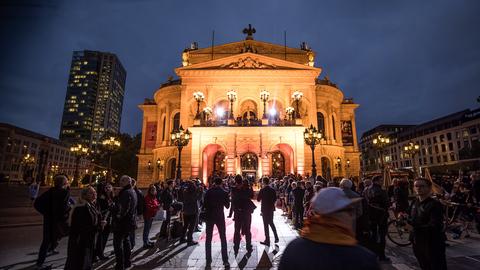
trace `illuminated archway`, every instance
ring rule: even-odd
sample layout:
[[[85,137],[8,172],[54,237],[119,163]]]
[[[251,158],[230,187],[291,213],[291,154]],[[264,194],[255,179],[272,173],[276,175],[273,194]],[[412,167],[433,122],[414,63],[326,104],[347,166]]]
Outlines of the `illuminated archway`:
[[[285,158],[281,151],[276,151],[272,153],[271,164],[271,176],[277,178],[281,178],[286,175],[285,174]]]

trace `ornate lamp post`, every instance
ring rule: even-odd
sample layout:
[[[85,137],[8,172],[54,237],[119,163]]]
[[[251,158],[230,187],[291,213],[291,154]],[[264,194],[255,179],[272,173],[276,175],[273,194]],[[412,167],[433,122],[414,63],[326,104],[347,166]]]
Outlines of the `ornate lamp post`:
[[[107,152],[109,158],[108,163],[108,171],[107,182],[111,182],[112,174],[111,163],[111,159],[113,152],[117,150],[120,146],[121,144],[122,143],[113,136],[108,136],[110,137],[102,141],[102,145],[104,146]]]
[[[322,136],[321,132],[319,132],[312,124],[310,127],[305,129],[304,134],[304,140],[306,144],[310,146],[312,154],[312,177],[314,177],[315,178],[317,174],[315,161],[314,152],[316,145],[320,143]]]
[[[211,107],[208,106],[204,108],[203,111],[203,112],[205,116],[205,121],[208,121],[209,120],[209,116],[212,115],[213,111]]]
[[[268,101],[270,94],[268,91],[264,90],[263,89],[260,93],[260,99],[263,103],[263,112],[262,119],[267,119],[266,110],[266,102]]]
[[[235,90],[231,90],[227,92],[227,98],[230,103],[230,111],[229,120],[234,120],[233,109],[233,102],[235,102],[237,98],[237,94]]]
[[[297,119],[301,118],[299,111],[299,102],[303,96],[303,93],[299,91],[294,91],[292,94],[292,98],[295,102],[296,109],[295,112],[295,119]]]
[[[181,152],[184,146],[188,145],[191,136],[191,132],[187,129],[186,132],[181,125],[180,128],[176,130],[172,130],[171,135],[171,143],[177,147],[178,151],[178,161],[176,173],[176,179],[181,179]]]
[[[200,102],[202,102],[203,101],[205,97],[203,93],[200,91],[198,91],[193,93],[193,96],[197,103],[197,110],[195,118],[195,120],[199,120],[200,118]]]
[[[407,154],[410,158],[412,163],[412,167],[414,174],[415,178],[416,177],[418,172],[417,171],[415,163],[415,158],[416,154],[420,151],[420,146],[412,141],[411,141],[404,145],[403,149],[406,155]]]
[[[78,186],[79,176],[79,165],[81,157],[85,156],[87,155],[89,150],[88,147],[83,146],[80,144],[71,147],[70,150],[76,158],[74,177],[74,178],[71,184],[74,187]]]
[[[389,144],[390,144],[390,138],[387,137],[381,134],[378,134],[376,138],[373,139],[373,145],[378,149],[380,153],[381,163],[381,169],[385,168],[384,167],[384,163],[383,152],[385,147]]]

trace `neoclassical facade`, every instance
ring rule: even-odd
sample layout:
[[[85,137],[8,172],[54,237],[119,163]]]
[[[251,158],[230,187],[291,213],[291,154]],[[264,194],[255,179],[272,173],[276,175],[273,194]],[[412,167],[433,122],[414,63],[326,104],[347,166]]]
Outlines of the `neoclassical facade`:
[[[139,106],[143,113],[142,143],[138,156],[138,182],[142,186],[174,177],[178,159],[178,150],[170,141],[170,132],[181,126],[191,132],[190,143],[183,148],[181,155],[182,178],[197,177],[206,182],[209,175],[241,174],[258,178],[264,175],[282,176],[290,173],[311,174],[312,156],[310,147],[304,143],[304,129],[312,124],[322,132],[322,139],[315,149],[315,159],[318,174],[328,178],[347,175],[358,176],[360,167],[355,120],[355,109],[359,106],[350,99],[345,99],[340,89],[327,78],[319,79],[321,69],[314,65],[315,53],[303,45],[301,50],[254,40],[249,34],[247,40],[200,49],[194,44],[191,49],[186,49],[182,55],[182,66],[175,69],[179,80],[170,80],[155,91],[153,99],[148,99]],[[229,98],[227,92],[234,90],[235,98]],[[204,97],[195,99],[193,94],[200,92]],[[292,97],[294,93],[301,97],[297,103]]]

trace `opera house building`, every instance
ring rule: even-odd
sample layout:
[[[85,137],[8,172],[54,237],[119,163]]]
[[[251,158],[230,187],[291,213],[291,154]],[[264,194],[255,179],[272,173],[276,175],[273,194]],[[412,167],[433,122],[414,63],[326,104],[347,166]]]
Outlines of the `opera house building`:
[[[198,178],[206,183],[211,175],[225,176],[231,174],[239,174],[256,179],[266,175],[278,178],[288,174],[320,175],[327,179],[346,176],[356,177],[359,173],[360,164],[356,130],[355,109],[359,106],[350,99],[346,99],[340,89],[326,77],[320,79],[322,69],[316,65],[314,52],[304,42],[298,49],[255,40],[250,32],[245,40],[201,49],[194,43],[179,56],[179,67],[174,68],[179,80],[170,79],[153,92],[153,99],[147,99],[139,106],[143,113],[142,141],[138,157],[138,182],[140,186],[175,178],[179,172],[182,179]],[[312,126],[316,142],[313,147],[306,142]],[[316,169],[312,172],[313,159]],[[177,142],[181,135],[183,142]]]

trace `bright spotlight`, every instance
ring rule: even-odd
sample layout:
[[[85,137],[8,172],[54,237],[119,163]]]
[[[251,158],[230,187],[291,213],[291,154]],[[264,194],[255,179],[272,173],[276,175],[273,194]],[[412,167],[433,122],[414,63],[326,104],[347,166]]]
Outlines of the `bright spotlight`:
[[[224,116],[225,112],[223,108],[221,107],[217,107],[215,110],[215,112],[217,116],[217,117],[222,118]]]
[[[269,113],[271,116],[275,116],[277,112],[276,113],[276,109],[272,107],[271,109],[270,107]]]

